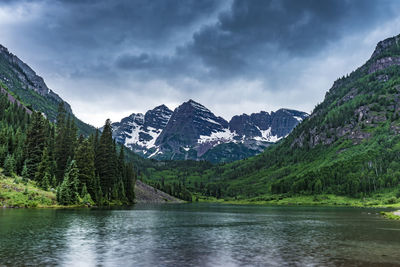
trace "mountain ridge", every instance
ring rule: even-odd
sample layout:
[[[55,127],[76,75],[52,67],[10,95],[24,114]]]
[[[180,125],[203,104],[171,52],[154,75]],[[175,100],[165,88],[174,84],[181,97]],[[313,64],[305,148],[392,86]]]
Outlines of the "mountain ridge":
[[[29,65],[24,62],[2,45],[0,45],[0,86],[16,95],[19,99],[18,100],[31,107],[29,108],[41,112],[50,120],[54,122],[56,118],[57,111],[59,103],[63,103],[66,110],[72,117],[81,133],[88,135],[96,130],[94,127],[81,121],[73,114],[71,106],[57,94],[47,86],[43,78],[36,73]]]
[[[245,114],[234,116],[228,121],[221,117],[217,116],[202,104],[190,99],[179,106],[173,111],[164,105],[159,106],[151,110],[147,111],[145,115],[141,113],[134,113],[118,122],[113,123],[114,137],[118,142],[123,144],[144,157],[166,160],[176,159],[181,160],[191,159],[200,160],[210,160],[214,162],[235,160],[245,158],[259,153],[270,144],[278,141],[283,138],[302,120],[309,115],[304,112],[288,109],[281,109],[270,113],[263,111],[249,115]],[[146,122],[149,114],[154,114],[156,109],[163,118],[163,123],[157,123],[149,130]],[[218,155],[213,154],[212,150],[218,146],[226,143],[230,143],[234,145],[222,147],[229,147],[229,151],[238,155],[226,157],[228,153],[221,151],[221,147],[217,148],[218,154],[224,154],[223,159],[218,159]],[[138,115],[142,119],[138,121],[133,121]],[[151,120],[157,120],[154,116]]]

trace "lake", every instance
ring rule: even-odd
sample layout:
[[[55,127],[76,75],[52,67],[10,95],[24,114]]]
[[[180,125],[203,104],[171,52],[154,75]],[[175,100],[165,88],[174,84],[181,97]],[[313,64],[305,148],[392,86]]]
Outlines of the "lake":
[[[206,204],[180,204],[138,205],[129,208],[105,209],[0,209],[0,266],[43,265],[82,266],[252,266],[346,266],[350,265],[375,266],[397,266],[400,262],[400,222],[387,220],[378,215],[379,209],[308,207],[282,207]]]

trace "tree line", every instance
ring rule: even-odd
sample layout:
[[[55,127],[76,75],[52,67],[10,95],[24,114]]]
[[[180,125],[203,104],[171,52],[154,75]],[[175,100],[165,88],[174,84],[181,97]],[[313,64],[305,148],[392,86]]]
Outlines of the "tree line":
[[[58,203],[62,205],[87,204],[107,205],[113,203],[132,203],[135,197],[134,192],[134,185],[137,177],[135,169],[132,163],[126,163],[123,146],[118,146],[112,137],[111,121],[107,120],[101,133],[99,130],[86,138],[79,134],[71,114],[67,113],[62,102],[58,108],[56,123],[51,123],[42,113],[34,112],[30,115],[21,107],[9,101],[6,95],[0,95],[0,161],[4,174],[9,176],[20,175],[25,181],[29,179],[35,181],[37,185],[45,190],[56,190]]]

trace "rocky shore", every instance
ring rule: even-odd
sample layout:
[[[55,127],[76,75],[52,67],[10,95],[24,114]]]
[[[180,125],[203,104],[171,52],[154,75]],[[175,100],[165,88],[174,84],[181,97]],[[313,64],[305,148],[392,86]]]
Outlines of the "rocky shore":
[[[136,203],[183,203],[185,202],[172,196],[155,188],[148,185],[137,179],[135,187],[135,191]]]

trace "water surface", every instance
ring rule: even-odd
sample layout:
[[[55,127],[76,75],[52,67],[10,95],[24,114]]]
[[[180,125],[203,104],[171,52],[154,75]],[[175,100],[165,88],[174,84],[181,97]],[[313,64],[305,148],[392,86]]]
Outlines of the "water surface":
[[[387,220],[378,215],[378,209],[343,208],[242,206],[210,204],[165,204],[163,205],[138,205],[134,207],[122,209],[0,209],[0,266],[41,265],[84,266],[273,266],[395,266],[400,265],[400,222]]]

